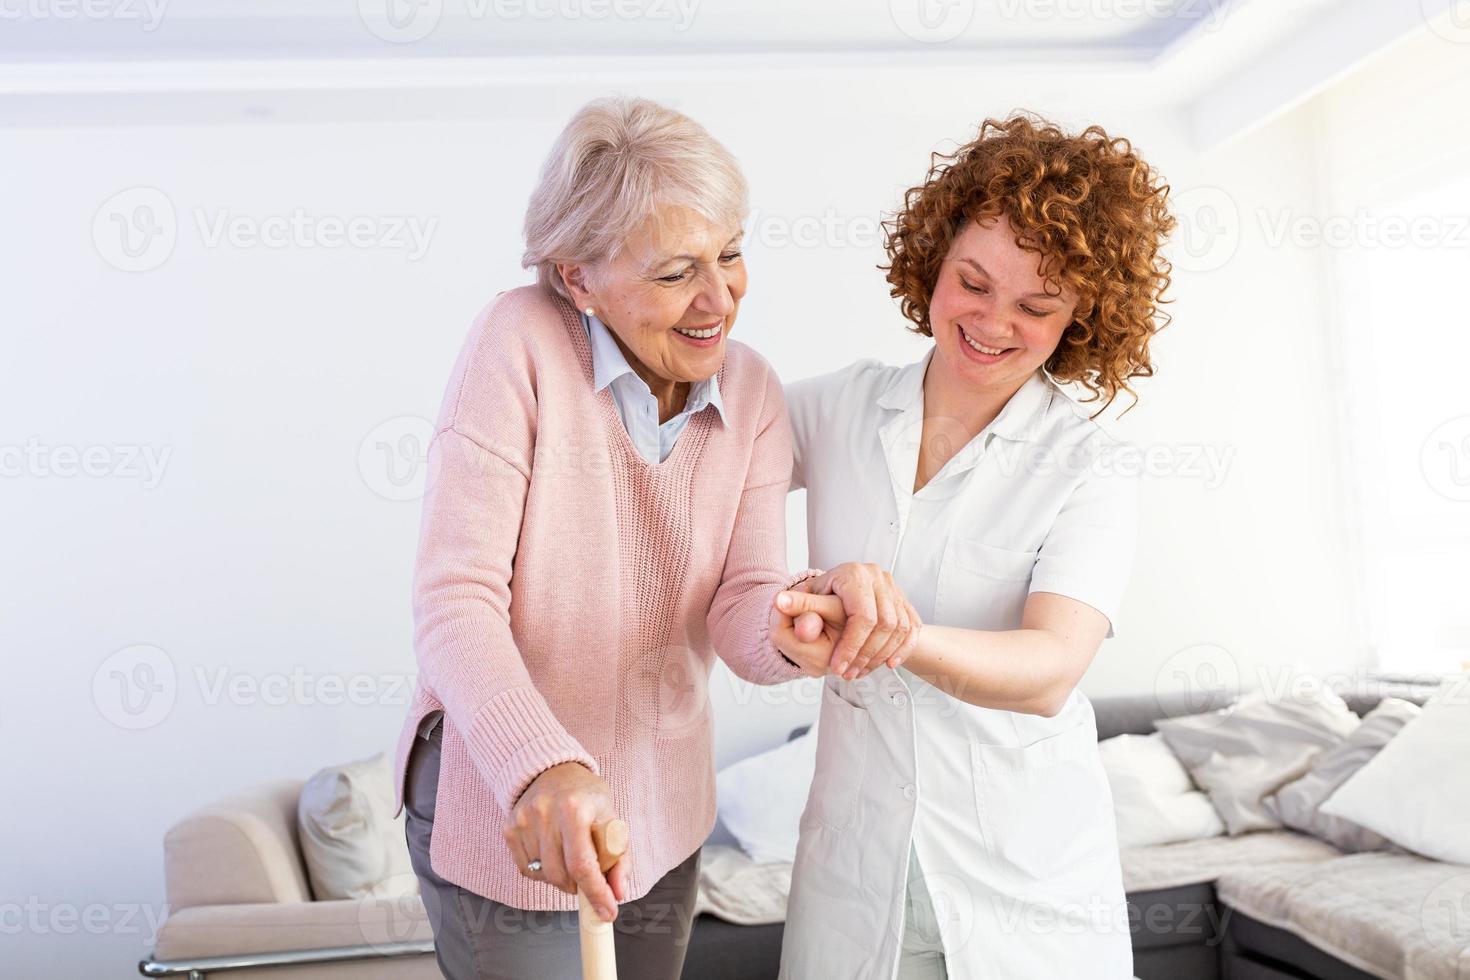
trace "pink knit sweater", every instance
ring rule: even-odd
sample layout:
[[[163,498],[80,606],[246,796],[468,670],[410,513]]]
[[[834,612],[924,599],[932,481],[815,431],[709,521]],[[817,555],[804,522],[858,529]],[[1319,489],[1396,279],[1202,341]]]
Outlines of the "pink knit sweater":
[[[790,435],[781,389],[767,362],[742,344],[730,341],[719,378],[726,418],[708,408],[694,415],[665,462],[650,465],[638,454],[621,422],[610,391],[594,392],[590,344],[571,305],[535,286],[502,293],[478,316],[454,368],[432,444],[413,591],[419,683],[395,753],[395,815],[401,804],[407,754],[424,714],[442,708],[446,713],[430,861],[438,874],[468,890],[519,909],[574,910],[575,898],[519,873],[501,836],[509,811],[533,778],[552,765],[576,760],[602,776],[631,832],[630,900],[642,897],[660,877],[700,847],[715,823],[715,787],[707,685],[715,653],[741,678],[765,686],[801,676],[771,647],[767,623],[774,596],[785,584],[784,512],[791,467]]]

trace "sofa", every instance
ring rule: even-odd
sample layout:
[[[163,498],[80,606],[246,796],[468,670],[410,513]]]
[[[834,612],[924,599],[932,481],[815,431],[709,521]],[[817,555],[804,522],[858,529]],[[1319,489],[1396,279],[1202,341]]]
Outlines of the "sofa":
[[[1363,978],[1408,978],[1412,980],[1463,980],[1470,977],[1470,867],[1437,862],[1394,848],[1387,852],[1347,854],[1316,838],[1287,829],[1124,849],[1121,854],[1134,951],[1134,973],[1139,980],[1359,980]],[[685,980],[775,980],[778,973],[781,926],[739,927],[702,915],[696,923],[684,974]],[[1093,699],[1099,740],[1152,733],[1157,720],[1202,713],[1229,705],[1232,698],[1219,694],[1206,698],[1136,696]],[[1436,683],[1378,683],[1363,689],[1339,691],[1353,713],[1363,717],[1388,696],[1422,705],[1435,690]],[[1458,909],[1457,927],[1448,934],[1425,935],[1422,912],[1434,902]]]
[[[160,927],[152,955],[138,966],[144,976],[225,977],[235,980],[430,980],[440,977],[433,954],[432,933],[421,900],[416,896],[379,900],[313,900],[298,833],[298,800],[305,780],[285,779],[257,786],[209,804],[182,819],[167,831],[164,841],[165,885],[169,914]]]
[[[1399,964],[1356,962],[1352,951],[1323,949],[1324,938],[1302,926],[1326,916],[1343,918],[1342,927],[1374,927],[1405,903],[1346,901],[1344,890],[1309,887],[1334,866],[1362,867],[1366,859],[1392,858],[1399,863],[1368,889],[1386,894],[1392,882],[1407,881],[1414,912],[1437,878],[1470,871],[1404,853],[1344,855],[1328,844],[1302,834],[1283,830],[1125,850],[1122,854],[1135,956],[1135,974],[1142,980],[1214,980],[1366,980],[1374,977],[1433,976],[1405,969],[1408,948]],[[1224,707],[1229,700],[1220,696],[1205,704],[1132,697],[1094,701],[1100,741],[1122,734],[1149,734],[1157,720]],[[1362,717],[1390,695],[1423,705],[1435,687],[1410,684],[1380,684],[1371,689],[1340,692],[1351,709]],[[1470,950],[1464,950],[1465,969],[1470,970]],[[1416,878],[1422,894],[1413,897]]]
[[[1464,908],[1470,911],[1470,868],[1443,864],[1403,852],[1344,855],[1327,843],[1291,831],[1280,830],[1124,850],[1122,854],[1137,975],[1142,980],[1355,980],[1374,977],[1470,978],[1470,944],[1457,951],[1421,934],[1413,918],[1430,898],[1455,901],[1445,886],[1465,887]],[[295,825],[300,780],[282,780],[212,803],[181,820],[165,835],[165,879],[170,913],[160,929],[155,950],[138,968],[146,976],[228,977],[232,980],[268,980],[437,977],[430,927],[418,897],[313,902]],[[736,925],[706,913],[697,915],[684,970],[686,980],[774,980],[779,962],[782,924]],[[1205,702],[1142,696],[1094,699],[1099,739],[1153,732],[1155,720],[1224,707],[1229,701],[1222,694]],[[1381,684],[1372,689],[1341,692],[1351,709],[1363,716],[1386,696],[1423,703],[1434,688],[1409,684]]]

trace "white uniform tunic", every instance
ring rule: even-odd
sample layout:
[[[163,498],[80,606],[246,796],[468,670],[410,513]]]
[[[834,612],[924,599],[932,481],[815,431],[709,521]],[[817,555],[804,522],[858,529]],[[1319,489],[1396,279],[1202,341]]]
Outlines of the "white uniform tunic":
[[[817,769],[801,823],[783,946],[781,979],[893,980],[898,965],[911,846],[936,915],[950,980],[1006,980],[1132,977],[1131,947],[1110,791],[1099,759],[1092,705],[1075,689],[1063,710],[1052,718],[974,706],[907,671],[881,667],[859,682],[826,677],[818,726]],[[913,490],[923,418],[923,380],[933,350],[918,362],[900,369],[869,361],[787,387],[796,461],[793,488],[807,487],[810,564],[823,569],[851,560],[887,567],[926,623],[993,631],[1018,630],[1029,591],[1051,591],[1091,605],[1114,621],[1132,561],[1136,523],[1136,461],[1040,371],[1028,379],[989,426],[955,454],[916,495]]]

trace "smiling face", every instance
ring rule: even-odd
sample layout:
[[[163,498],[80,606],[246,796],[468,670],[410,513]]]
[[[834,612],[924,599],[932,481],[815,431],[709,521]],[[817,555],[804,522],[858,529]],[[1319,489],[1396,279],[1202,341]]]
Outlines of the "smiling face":
[[[592,308],[613,333],[633,369],[656,391],[671,384],[701,381],[717,374],[725,355],[725,339],[732,327],[746,288],[746,272],[741,252],[741,228],[718,227],[688,208],[670,207],[658,212],[626,240],[620,252],[609,261],[579,265],[566,263],[558,267],[578,309]]]
[[[956,237],[940,267],[929,305],[929,324],[936,343],[935,364],[945,379],[968,389],[1011,393],[1051,357],[1073,317],[1077,298],[1075,292],[1065,288],[1059,296],[1039,273],[1040,255],[1021,249],[1016,243],[1016,231],[1007,218],[1002,217],[980,224],[969,221]]]

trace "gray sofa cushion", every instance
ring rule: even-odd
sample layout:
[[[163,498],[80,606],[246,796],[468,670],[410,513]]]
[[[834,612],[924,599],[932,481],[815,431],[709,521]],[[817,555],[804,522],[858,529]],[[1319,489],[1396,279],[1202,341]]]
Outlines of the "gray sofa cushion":
[[[1339,695],[1322,687],[1307,696],[1270,698],[1259,692],[1246,695],[1226,709],[1198,715],[1157,721],[1157,729],[1200,787],[1206,791],[1232,835],[1282,827],[1281,822],[1266,809],[1264,799],[1285,784],[1303,776],[1320,754],[1345,739],[1360,722]]]
[[[1125,890],[1131,893],[1213,881],[1231,869],[1247,865],[1317,863],[1338,857],[1341,853],[1327,843],[1293,831],[1280,830],[1253,833],[1232,837],[1223,835],[1163,845],[1121,849],[1120,858]]]
[[[1421,980],[1463,980],[1470,971],[1470,869],[1401,853],[1378,852],[1347,855],[1320,864],[1254,865],[1228,872],[1215,883],[1219,901],[1255,920],[1291,932],[1339,960],[1375,976]]]
[[[1400,698],[1388,698],[1379,704],[1344,741],[1321,754],[1307,774],[1283,787],[1265,800],[1265,807],[1285,825],[1331,843],[1342,851],[1352,853],[1385,849],[1389,844],[1383,837],[1343,818],[1320,812],[1319,808],[1323,802],[1377,753],[1421,708]]]

